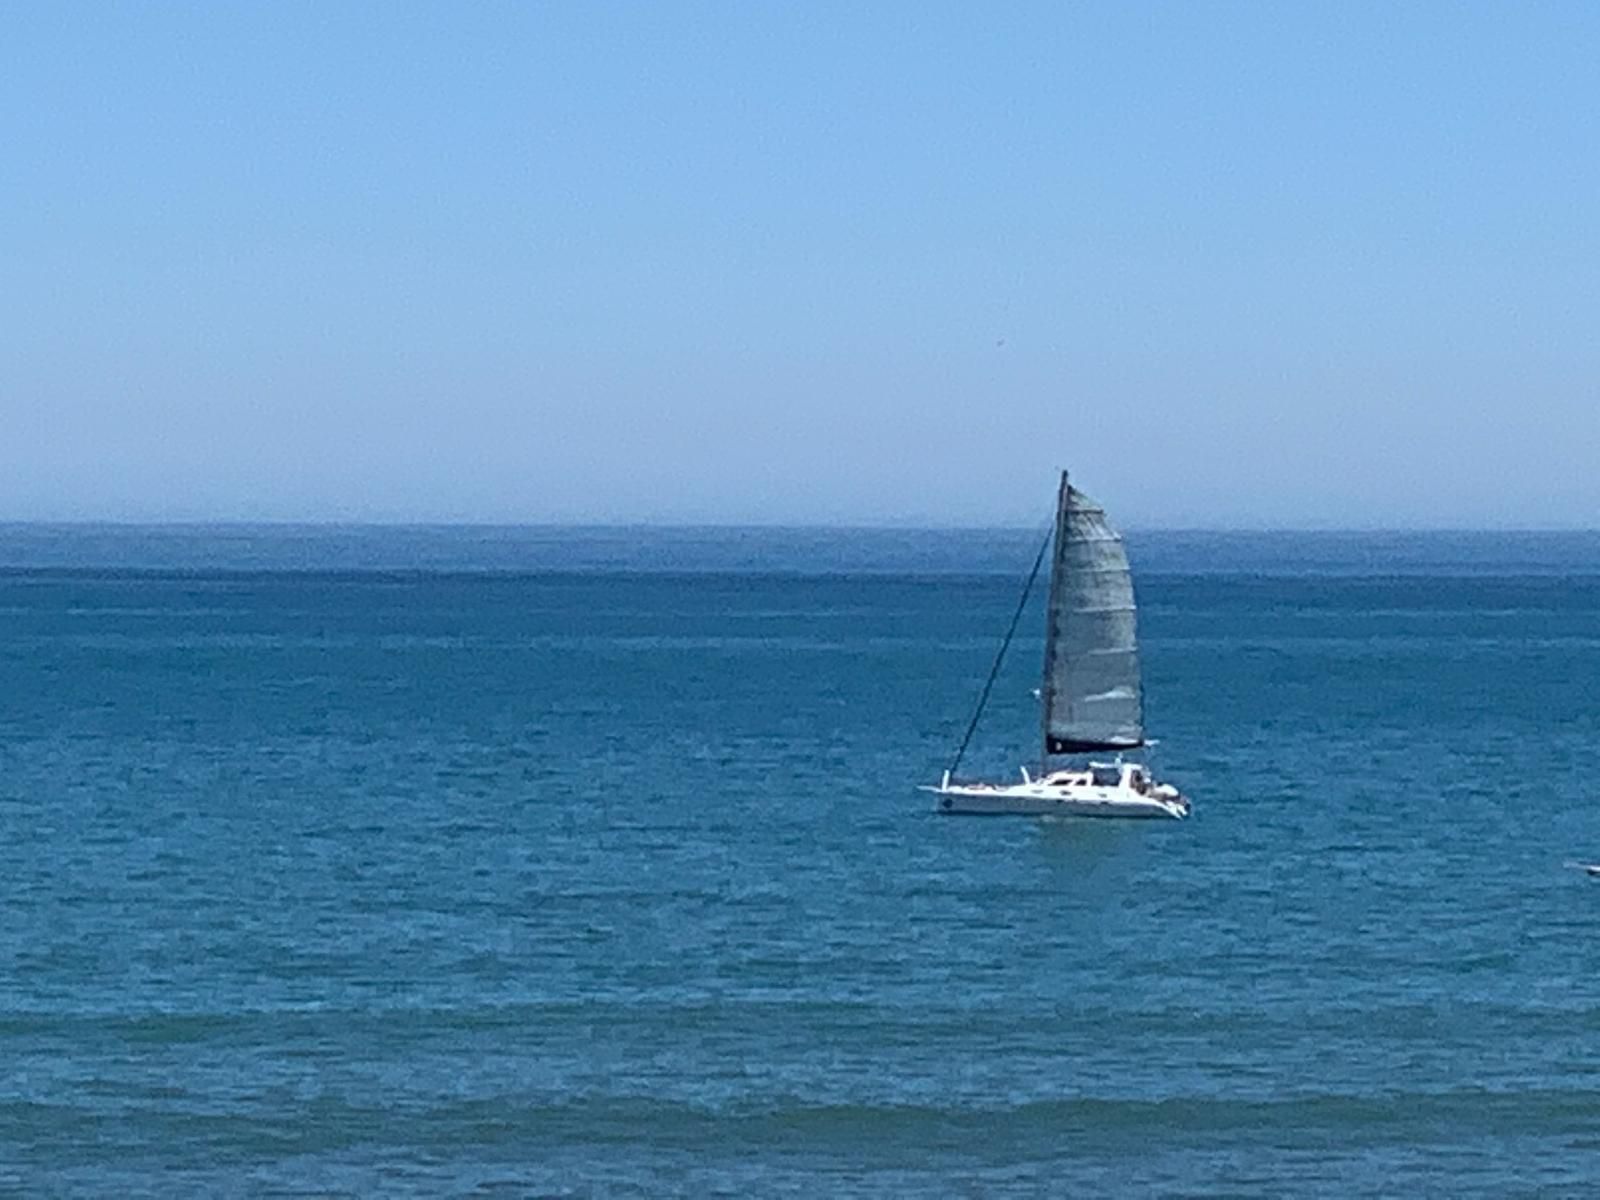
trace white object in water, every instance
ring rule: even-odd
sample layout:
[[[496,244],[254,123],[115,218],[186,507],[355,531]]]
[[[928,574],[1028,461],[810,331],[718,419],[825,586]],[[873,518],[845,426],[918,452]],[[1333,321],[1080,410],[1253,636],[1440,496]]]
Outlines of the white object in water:
[[[1146,746],[1131,570],[1120,538],[1095,502],[1072,486],[1063,471],[1058,496],[1046,625],[1046,646],[1041,689],[1043,767],[1037,779],[1023,769],[1021,783],[960,782],[954,779],[1050,541],[1043,544],[963,742],[939,785],[923,789],[937,793],[940,813],[980,815],[1068,815],[1181,819],[1189,815],[1190,803],[1173,785],[1155,782],[1144,765],[1124,763],[1120,754]],[[1051,769],[1051,757],[1109,752],[1118,755],[1114,763],[1096,762],[1070,769]]]
[[[969,815],[1008,815],[1180,819],[1189,816],[1189,802],[1173,785],[1155,783],[1141,764],[1120,763],[1090,763],[1086,769],[1056,771],[1034,780],[1024,768],[1020,784],[954,783],[947,772],[939,787],[924,788],[939,795],[938,810],[943,813]]]

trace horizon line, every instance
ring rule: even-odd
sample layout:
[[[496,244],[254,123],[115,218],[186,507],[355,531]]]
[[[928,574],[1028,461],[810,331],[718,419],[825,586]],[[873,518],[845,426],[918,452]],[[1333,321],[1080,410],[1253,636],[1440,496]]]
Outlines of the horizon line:
[[[256,529],[307,530],[545,530],[611,532],[643,530],[704,531],[974,533],[1044,533],[1044,525],[993,523],[924,523],[913,520],[881,521],[793,521],[563,520],[357,519],[329,518],[299,519],[266,518],[128,519],[119,518],[17,519],[0,517],[0,530],[17,529],[89,530],[93,529],[194,530]],[[1128,524],[1119,528],[1125,534],[1205,535],[1226,534],[1364,535],[1467,534],[1532,535],[1569,534],[1600,534],[1600,525],[1562,524],[1534,525],[1335,525],[1266,523],[1211,525]]]

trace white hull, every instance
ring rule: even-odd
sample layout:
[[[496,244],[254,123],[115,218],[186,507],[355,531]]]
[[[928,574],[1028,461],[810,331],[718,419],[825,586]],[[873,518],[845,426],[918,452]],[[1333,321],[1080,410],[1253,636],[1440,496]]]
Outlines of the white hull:
[[[1018,784],[955,783],[947,780],[936,787],[924,788],[938,795],[937,812],[952,815],[1064,816],[1131,819],[1184,819],[1190,814],[1189,802],[1169,785],[1134,786],[1135,776],[1131,770],[1119,769],[1120,780],[1108,785],[1098,784],[1083,773],[1062,773],[1037,780],[1026,778]]]

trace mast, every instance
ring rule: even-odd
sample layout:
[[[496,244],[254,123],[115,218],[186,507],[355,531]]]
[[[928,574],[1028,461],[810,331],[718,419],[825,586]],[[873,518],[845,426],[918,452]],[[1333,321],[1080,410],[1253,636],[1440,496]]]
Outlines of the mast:
[[[1054,705],[1053,673],[1051,666],[1055,659],[1061,609],[1062,565],[1062,552],[1067,533],[1067,518],[1071,494],[1068,472],[1063,469],[1060,479],[1052,555],[1052,565],[1045,620],[1045,644],[1040,697],[1041,747],[1040,774],[1047,773],[1050,755],[1050,723]]]

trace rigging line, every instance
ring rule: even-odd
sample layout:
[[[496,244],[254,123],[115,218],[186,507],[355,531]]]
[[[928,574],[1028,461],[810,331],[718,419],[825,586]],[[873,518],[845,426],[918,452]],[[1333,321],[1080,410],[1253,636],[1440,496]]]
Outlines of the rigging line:
[[[982,689],[976,708],[948,771],[951,776],[956,772],[978,724],[1008,648],[1013,638],[1032,588],[1041,567],[1043,559],[1055,532],[1054,521],[1041,544],[1010,623],[1002,641],[986,681]]]

